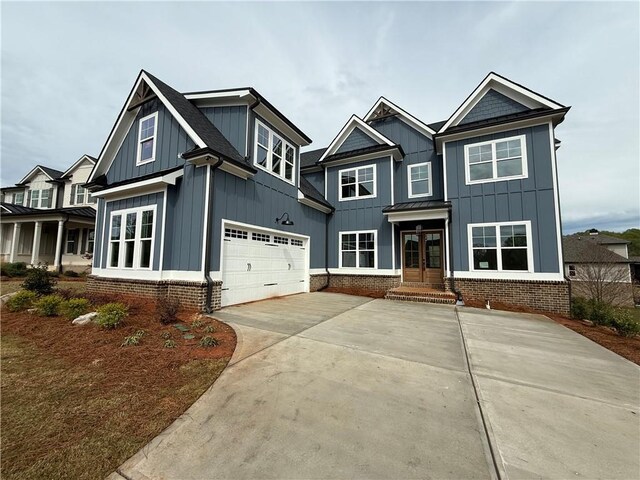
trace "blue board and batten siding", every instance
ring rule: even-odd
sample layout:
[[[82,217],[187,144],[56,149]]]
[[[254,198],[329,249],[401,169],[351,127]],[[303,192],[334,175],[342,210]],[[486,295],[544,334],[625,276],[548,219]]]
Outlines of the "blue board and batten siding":
[[[356,127],[343,142],[340,146],[336,151],[337,154],[351,151],[374,146],[377,146],[379,143],[375,140],[365,133],[360,129]]]
[[[144,104],[141,108],[106,174],[107,180],[109,184],[116,182],[127,180],[172,168],[184,164],[179,155],[193,148],[195,144],[167,109],[157,99]],[[144,117],[158,111],[158,120],[156,140],[156,150],[155,161],[138,166],[136,164],[138,146],[139,120]]]
[[[553,167],[548,123],[532,127],[508,131],[446,143],[447,181],[448,198],[452,204],[453,269],[457,271],[469,271],[468,235],[467,225],[471,223],[485,223],[530,220],[532,226],[534,271],[538,273],[559,273],[558,237],[554,190]],[[528,178],[493,182],[471,185],[465,185],[465,170],[464,145],[525,134],[526,139],[528,170]]]
[[[324,170],[313,172],[305,172],[303,176],[307,180],[324,196],[324,186],[325,174]]]
[[[207,107],[199,108],[207,118],[225,137],[236,149],[240,154],[244,156],[248,154],[247,141],[247,124],[248,106],[241,106]]]
[[[511,114],[520,113],[529,110],[529,108],[506,96],[492,89],[490,89],[472,109],[468,113],[460,122],[460,125],[489,119]]]

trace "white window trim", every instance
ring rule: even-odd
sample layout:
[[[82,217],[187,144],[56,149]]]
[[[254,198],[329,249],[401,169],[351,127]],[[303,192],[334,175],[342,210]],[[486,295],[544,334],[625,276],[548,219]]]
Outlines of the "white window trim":
[[[82,186],[82,184],[74,184],[76,185],[75,194],[74,205],[83,205],[87,203],[86,201],[87,197],[87,189]],[[78,195],[78,189],[82,187],[82,198],[81,196],[82,201],[80,203],[78,200],[79,196]]]
[[[478,272],[497,275],[504,274],[511,274],[534,273],[534,268],[533,247],[531,221],[526,220],[520,221],[499,222],[489,223],[476,223],[467,225],[467,232],[469,267],[469,272]],[[527,241],[527,258],[528,270],[503,270],[502,265],[501,244],[499,226],[509,226],[511,225],[525,225]],[[497,269],[498,270],[478,269],[474,269],[472,227],[494,227],[496,230]]]
[[[64,250],[63,254],[66,255],[76,255],[78,251],[79,243],[79,235],[78,228],[72,228],[66,230],[66,233],[64,246]],[[68,246],[70,241],[69,238],[71,231],[75,231],[76,233],[76,237],[74,241],[75,247],[73,252],[71,253],[68,252]]]
[[[157,216],[157,205],[149,205],[149,206],[130,208],[110,212],[109,229],[106,233],[108,244],[106,263],[106,269],[114,271],[146,271],[153,270],[154,258],[154,250],[156,238]],[[142,227],[142,211],[153,211],[153,221],[151,241],[151,253],[149,267],[140,267],[140,254],[141,250],[140,246],[141,240],[140,236]],[[124,233],[126,226],[126,215],[132,213],[136,213],[136,229],[134,237],[134,250],[133,267],[124,267],[125,244]],[[113,220],[114,216],[121,216],[121,233],[119,241],[120,247],[117,267],[111,267],[110,263],[112,247],[111,233]]]
[[[408,195],[408,198],[413,198],[428,197],[433,196],[432,181],[432,169],[431,162],[424,162],[416,164],[408,165],[407,166]],[[411,173],[412,169],[421,166],[427,166],[428,172],[428,193],[420,194],[413,194],[412,188],[412,184]]]
[[[16,205],[20,205],[24,206],[25,196],[24,192],[17,192],[13,194],[12,201],[11,203]],[[16,196],[18,195],[22,195],[22,199],[20,203],[17,203],[16,200]]]
[[[364,165],[366,166],[353,167],[345,168],[338,171],[338,191],[339,201],[349,201],[365,199],[371,199],[377,197],[377,168],[376,164]],[[373,192],[371,195],[367,195],[363,196],[359,195],[358,182],[358,175],[359,171],[364,169],[368,169],[373,168]],[[356,173],[356,196],[352,197],[343,197],[342,194],[342,183],[341,185],[342,172],[350,171],[355,169]]]
[[[339,231],[338,239],[339,267],[340,269],[361,270],[368,271],[373,270],[377,270],[378,266],[378,246],[377,241],[378,239],[377,230],[360,230],[356,231]],[[374,233],[374,267],[359,267],[359,234],[365,234],[368,233]],[[356,267],[343,267],[342,262],[342,239],[343,235],[347,235],[350,234],[356,234]]]
[[[138,123],[137,151],[136,158],[136,166],[141,166],[155,161],[156,157],[157,138],[158,126],[158,112],[155,112],[140,119]],[[144,141],[148,141],[151,137],[153,140],[153,147],[152,156],[150,159],[142,160],[141,161],[142,142],[141,135],[142,125],[144,121],[153,117],[155,118],[154,123],[154,129],[153,136],[145,138]]]
[[[504,138],[464,145],[465,177],[465,181],[466,185],[470,185],[486,183],[492,183],[511,180],[528,178],[528,166],[527,155],[526,134]],[[497,167],[496,144],[512,140],[519,140],[521,141],[522,167],[522,174],[505,177],[497,177]],[[491,145],[492,151],[492,178],[477,180],[470,180],[469,148],[485,145]]]
[[[295,186],[298,161],[298,150],[295,145],[287,141],[283,135],[268,126],[264,123],[257,119],[255,121],[254,136],[253,165],[257,168],[268,173],[273,176]],[[259,126],[261,126],[269,132],[269,136],[267,152],[267,167],[265,168],[257,162],[258,138]],[[281,170],[283,172],[282,176],[277,173],[272,171],[271,167],[272,163],[273,143],[273,134],[282,140],[282,147]],[[291,181],[284,176],[286,169],[285,165],[286,161],[286,146],[293,148],[294,154],[293,159],[292,177]]]

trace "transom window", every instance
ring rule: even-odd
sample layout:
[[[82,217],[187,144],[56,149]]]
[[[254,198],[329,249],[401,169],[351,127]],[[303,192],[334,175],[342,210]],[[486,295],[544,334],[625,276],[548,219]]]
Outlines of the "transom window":
[[[110,239],[109,243],[108,266],[112,268],[139,269],[150,269],[151,265],[154,236],[154,228],[155,206],[112,212],[111,217]]]
[[[288,238],[275,235],[274,235],[273,239],[274,243],[288,245],[289,241]]]
[[[532,260],[530,222],[522,223],[469,225],[472,267],[473,271],[530,271],[532,267]]]
[[[302,247],[303,245],[303,241],[298,239],[291,239],[291,245],[294,246]]]
[[[410,198],[430,196],[432,195],[431,164],[430,162],[423,163],[407,166],[408,172],[408,197]]]
[[[228,238],[232,238],[247,239],[248,237],[248,233],[247,231],[229,228],[225,228],[225,237]]]
[[[339,171],[339,180],[340,184],[339,197],[339,201],[376,197],[376,183],[375,166],[372,165],[342,170]]]
[[[270,235],[260,233],[252,232],[252,240],[262,242],[270,242]]]
[[[525,135],[469,145],[465,145],[466,184],[489,182],[499,180],[527,178],[526,142]]]
[[[274,175],[284,179],[290,182],[294,181],[295,161],[295,148],[261,122],[256,120],[256,134],[255,165],[265,170]]]
[[[143,118],[139,122],[139,128],[138,143],[137,158],[136,165],[142,165],[154,161],[156,152],[156,137],[158,113],[156,112]]]
[[[366,231],[364,232],[340,232],[340,268],[376,268],[376,231]]]

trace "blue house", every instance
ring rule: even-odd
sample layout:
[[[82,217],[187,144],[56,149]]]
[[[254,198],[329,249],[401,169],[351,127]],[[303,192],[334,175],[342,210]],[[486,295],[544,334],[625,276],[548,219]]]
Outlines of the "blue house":
[[[301,152],[312,140],[253,88],[180,93],[143,70],[139,75],[86,183],[98,201],[93,271],[88,287],[95,290],[176,297],[186,304],[205,309],[330,287],[375,292],[391,297],[453,302],[456,293],[464,298],[497,301],[564,313],[568,308],[568,284],[564,278],[557,179],[555,127],[562,121],[569,108],[491,72],[446,121],[427,124],[382,96],[363,117],[352,116],[326,148]]]

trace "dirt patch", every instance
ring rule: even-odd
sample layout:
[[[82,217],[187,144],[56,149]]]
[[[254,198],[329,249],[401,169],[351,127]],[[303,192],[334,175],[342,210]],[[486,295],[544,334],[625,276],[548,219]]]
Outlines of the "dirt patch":
[[[105,331],[95,325],[77,326],[60,317],[45,318],[23,313],[2,312],[2,474],[2,478],[103,478],[175,420],[216,380],[231,358],[236,342],[234,330],[224,323],[184,310],[179,315],[181,330],[172,325],[162,325],[157,321],[153,304],[129,300],[130,312],[123,327]],[[144,329],[139,345],[122,347],[123,339]],[[198,344],[203,336],[214,337],[220,345],[213,347],[202,347]],[[176,343],[175,348],[164,348],[168,338]]]
[[[620,336],[611,328],[604,326],[592,325],[594,326],[587,325],[581,321],[568,318],[553,313],[536,311],[524,307],[505,304],[497,302],[491,302],[492,309],[523,313],[540,314],[548,317],[560,324],[586,337],[604,347],[633,362],[640,365],[640,337],[631,338]],[[485,308],[484,302],[471,300],[469,301],[465,300],[465,305],[478,308]]]
[[[378,292],[365,289],[355,288],[345,288],[333,287],[329,287],[323,290],[324,292],[335,293],[341,293],[351,295],[361,296],[373,298],[384,298],[386,293],[387,292]]]

